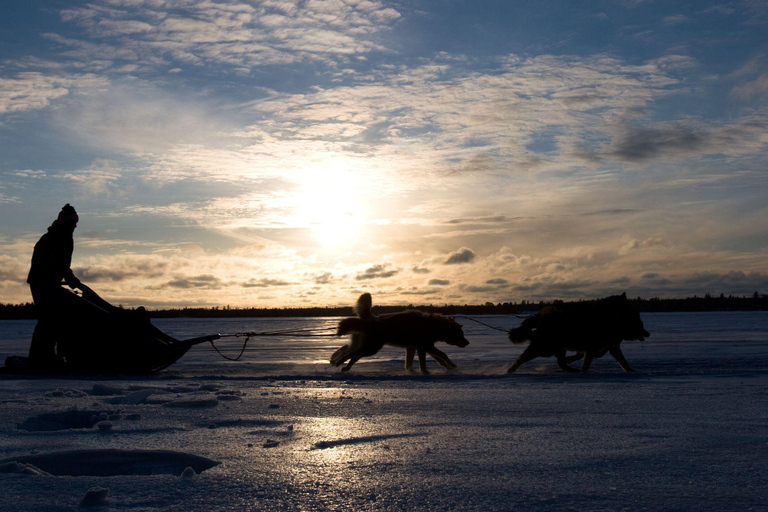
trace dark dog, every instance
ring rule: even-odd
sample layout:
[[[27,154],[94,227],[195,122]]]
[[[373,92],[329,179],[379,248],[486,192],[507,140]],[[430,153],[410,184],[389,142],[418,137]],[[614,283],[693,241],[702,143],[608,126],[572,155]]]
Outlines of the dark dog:
[[[615,358],[623,370],[627,372],[634,371],[627,362],[620,348],[622,340],[642,340],[651,335],[645,329],[639,315],[631,306],[625,294],[614,296],[589,302],[566,304],[545,308],[535,315],[524,320],[520,327],[509,331],[509,340],[517,344],[530,341],[529,345],[507,371],[512,373],[522,364],[537,357],[557,357],[558,366],[565,371],[574,372],[578,371],[567,364],[584,357],[581,372],[587,372],[593,359],[601,357],[608,351]],[[567,350],[579,353],[574,356],[566,357]]]
[[[462,326],[452,318],[439,315],[410,310],[397,313],[377,316],[371,313],[372,302],[370,294],[365,293],[358,299],[355,309],[358,318],[346,318],[340,321],[337,332],[338,337],[352,333],[351,342],[337,350],[331,357],[331,363],[338,367],[348,360],[347,364],[341,371],[348,371],[356,361],[363,357],[375,355],[385,344],[406,348],[406,369],[412,371],[414,354],[418,353],[421,372],[427,374],[425,355],[429,354],[440,364],[449,370],[457,367],[445,354],[433,346],[438,341],[443,341],[449,344],[464,347],[470,343],[464,337]]]

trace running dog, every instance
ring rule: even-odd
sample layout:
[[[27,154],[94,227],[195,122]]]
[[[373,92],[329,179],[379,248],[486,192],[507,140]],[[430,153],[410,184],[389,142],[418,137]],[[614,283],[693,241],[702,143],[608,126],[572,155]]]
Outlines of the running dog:
[[[565,371],[578,372],[568,364],[584,357],[581,372],[587,372],[594,358],[602,357],[607,351],[614,357],[624,371],[633,372],[619,347],[622,340],[642,340],[651,335],[645,329],[639,314],[634,310],[624,294],[582,303],[564,304],[545,308],[536,314],[524,320],[520,327],[510,330],[508,336],[511,342],[518,344],[530,341],[529,345],[507,371],[514,372],[520,365],[537,357],[556,357],[558,366]],[[576,355],[566,357],[566,351],[576,351]]]
[[[439,364],[447,369],[452,369],[456,367],[446,354],[435,348],[434,344],[438,341],[465,348],[469,343],[464,336],[462,326],[452,318],[413,310],[377,316],[371,313],[372,301],[370,293],[365,293],[360,296],[354,309],[357,316],[343,319],[338,323],[337,336],[352,334],[350,343],[341,347],[332,355],[330,362],[338,367],[348,360],[342,371],[347,372],[360,358],[376,354],[384,345],[388,345],[406,348],[406,370],[413,371],[413,360],[416,352],[419,356],[419,365],[422,373],[427,374],[426,361],[426,354],[430,354]]]

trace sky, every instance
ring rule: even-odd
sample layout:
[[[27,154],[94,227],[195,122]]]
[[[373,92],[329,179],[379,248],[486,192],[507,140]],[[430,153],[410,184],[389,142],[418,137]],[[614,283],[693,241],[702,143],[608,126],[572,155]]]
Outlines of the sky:
[[[25,281],[34,244],[68,202],[80,213],[72,267],[79,279],[115,304],[155,308],[188,306],[291,307],[348,305],[367,290],[378,304],[467,304],[593,298],[622,292],[647,298],[768,292],[768,4],[763,0],[538,0],[534,1],[236,0],[5,0],[0,31],[0,303],[31,301]]]

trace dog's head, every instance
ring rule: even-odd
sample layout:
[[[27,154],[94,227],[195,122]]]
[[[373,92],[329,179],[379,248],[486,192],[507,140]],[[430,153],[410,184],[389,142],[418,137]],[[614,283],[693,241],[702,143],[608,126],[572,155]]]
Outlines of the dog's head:
[[[444,320],[442,328],[442,335],[443,333],[442,341],[443,341],[451,345],[462,347],[466,347],[470,342],[464,337],[463,328],[454,318],[448,317],[444,317]]]
[[[646,330],[638,312],[633,309],[625,293],[619,296],[614,296],[604,299],[610,310],[610,317],[612,321],[614,329],[620,334],[622,339],[631,341],[635,340],[642,341],[651,334]]]

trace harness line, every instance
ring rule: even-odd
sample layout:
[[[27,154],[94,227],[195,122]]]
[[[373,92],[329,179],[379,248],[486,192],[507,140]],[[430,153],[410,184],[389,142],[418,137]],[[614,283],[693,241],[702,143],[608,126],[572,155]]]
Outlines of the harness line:
[[[335,337],[336,333],[317,333],[317,331],[326,330],[321,328],[313,329],[291,329],[274,331],[254,332],[244,332],[232,334],[217,334],[215,339],[211,339],[210,343],[214,350],[223,358],[230,361],[236,361],[240,360],[244,353],[248,343],[252,337],[261,336],[285,336],[287,335],[295,337]],[[219,350],[213,342],[217,339],[228,337],[245,337],[241,350],[237,357],[233,358],[226,355]]]
[[[462,318],[473,321],[477,323],[485,326],[492,329],[502,332],[508,332],[508,329],[499,328],[488,324],[473,318],[466,316],[462,315],[458,315],[454,317],[457,318]]]
[[[237,361],[241,359],[249,342],[252,337],[263,336],[281,336],[302,337],[306,338],[315,337],[337,337],[336,333],[322,332],[317,331],[327,331],[327,328],[316,328],[312,329],[291,329],[272,331],[254,332],[243,332],[231,334],[217,334],[215,338],[209,341],[214,350],[223,358],[230,361]],[[223,338],[233,338],[245,337],[242,347],[237,357],[233,358],[226,355],[219,350],[214,343],[215,340]],[[497,331],[503,332],[507,332],[507,329],[499,328],[473,318],[462,315],[458,315],[454,318],[463,318],[477,323]]]

